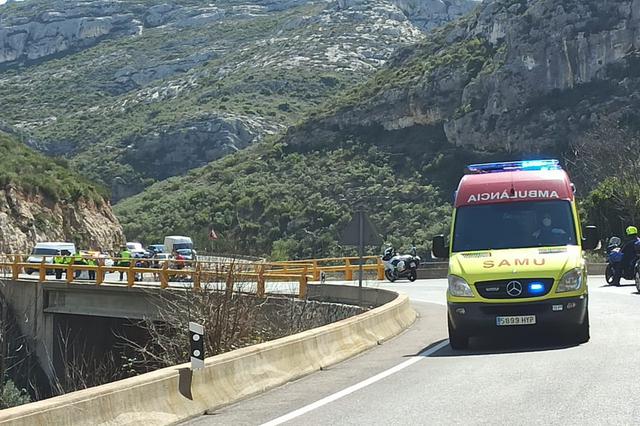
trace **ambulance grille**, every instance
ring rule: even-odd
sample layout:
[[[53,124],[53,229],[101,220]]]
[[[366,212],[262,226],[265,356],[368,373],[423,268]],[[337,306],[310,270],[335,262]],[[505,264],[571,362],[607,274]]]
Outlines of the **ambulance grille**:
[[[483,297],[489,299],[512,299],[538,297],[543,296],[549,293],[552,287],[554,279],[550,278],[527,278],[525,279],[512,279],[488,281],[476,282],[475,286],[479,294]],[[541,283],[545,288],[541,291],[530,291],[528,285],[532,283]],[[522,288],[520,294],[512,290],[511,294],[508,293],[509,283],[518,283],[520,287],[516,284],[512,284],[512,287]]]

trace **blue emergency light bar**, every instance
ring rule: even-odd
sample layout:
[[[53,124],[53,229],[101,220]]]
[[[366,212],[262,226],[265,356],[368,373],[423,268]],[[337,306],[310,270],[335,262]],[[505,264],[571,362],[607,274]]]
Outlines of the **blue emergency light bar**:
[[[467,170],[472,173],[490,173],[516,171],[532,171],[555,170],[560,170],[561,168],[558,160],[554,159],[547,159],[545,160],[531,160],[493,163],[475,164],[467,166]]]

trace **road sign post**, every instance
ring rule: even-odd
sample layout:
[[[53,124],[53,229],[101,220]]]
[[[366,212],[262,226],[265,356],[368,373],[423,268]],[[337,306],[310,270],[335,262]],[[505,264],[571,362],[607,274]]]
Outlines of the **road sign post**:
[[[362,288],[363,271],[364,243],[364,213],[363,209],[358,211],[359,233],[358,249],[359,261],[359,288]]]
[[[364,255],[364,249],[365,245],[377,245],[381,244],[381,240],[375,228],[362,208],[358,208],[358,209],[350,222],[346,226],[342,234],[341,242],[346,245],[354,245],[358,247],[359,265],[358,282],[359,280],[359,288],[362,288]]]
[[[190,342],[191,366],[192,370],[200,369],[204,369],[204,327],[201,325],[194,322],[189,322]]]

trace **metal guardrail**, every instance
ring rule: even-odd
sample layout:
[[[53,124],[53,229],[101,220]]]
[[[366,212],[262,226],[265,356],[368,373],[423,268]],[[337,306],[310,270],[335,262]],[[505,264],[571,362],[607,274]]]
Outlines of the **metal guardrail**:
[[[358,257],[333,258],[311,259],[264,263],[269,270],[278,271],[282,271],[286,273],[299,273],[305,268],[311,273],[314,280],[320,280],[321,272],[338,273],[343,273],[344,279],[348,281],[353,280],[353,273],[359,271],[360,266]],[[366,256],[362,258],[364,262],[362,266],[363,271],[375,271],[377,280],[384,280],[384,266],[380,256]]]
[[[202,284],[217,281],[224,282],[227,290],[239,281],[256,283],[256,293],[260,298],[266,295],[266,281],[298,282],[299,286],[298,295],[301,299],[306,297],[308,280],[307,267],[298,268],[294,271],[272,270],[264,263],[235,262],[232,258],[227,262],[221,262],[160,260],[156,263],[151,259],[81,256],[83,257],[43,256],[40,263],[25,262],[27,255],[15,254],[12,255],[0,255],[0,269],[9,274],[16,281],[24,269],[38,271],[38,282],[45,282],[47,273],[58,271],[66,275],[65,279],[68,284],[74,283],[77,271],[89,271],[96,276],[93,280],[97,286],[105,283],[105,274],[112,272],[122,272],[126,277],[126,286],[132,287],[145,281],[136,279],[139,275],[142,279],[145,274],[152,274],[157,277],[161,288],[167,288],[172,279],[183,278],[191,282],[194,291],[201,290]],[[56,257],[65,263],[47,263]],[[113,261],[113,266],[106,266],[107,260]],[[120,282],[109,282],[110,285],[118,285]]]

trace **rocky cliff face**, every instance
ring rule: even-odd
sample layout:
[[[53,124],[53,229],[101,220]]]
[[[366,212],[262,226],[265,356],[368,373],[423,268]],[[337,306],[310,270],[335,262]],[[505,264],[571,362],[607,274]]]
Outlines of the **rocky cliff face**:
[[[151,134],[134,137],[127,141],[130,148],[123,155],[122,160],[144,175],[162,179],[181,174],[193,167],[207,163],[244,148],[268,134],[274,134],[283,129],[282,126],[244,115],[221,114],[204,117],[200,120],[172,127],[162,128]],[[143,183],[138,185],[115,178],[112,184],[112,198],[118,200],[132,195],[145,188]]]
[[[122,229],[102,191],[94,185],[69,171],[63,162],[55,161],[31,150],[18,140],[23,136],[0,131],[0,205],[0,253],[15,252],[24,253],[30,250],[37,241],[74,241],[79,249],[94,248],[112,249],[125,240]]]
[[[580,133],[599,115],[636,110],[639,101],[640,75],[638,56],[640,49],[640,0],[611,2],[591,1],[568,1],[562,2],[540,1],[513,5],[505,10],[499,3],[485,7],[478,16],[477,27],[470,33],[488,41],[493,49],[504,48],[505,52],[494,55],[503,64],[491,75],[480,75],[464,87],[461,98],[462,109],[470,111],[448,122],[444,127],[448,138],[452,143],[482,147],[493,144],[511,149],[533,149],[561,145],[561,139]]]
[[[391,0],[392,3],[406,15],[409,20],[419,27],[425,30],[431,30],[462,16],[468,14],[471,10],[477,6],[475,2],[471,2],[463,0]]]
[[[108,203],[98,206],[92,201],[82,200],[75,203],[53,203],[42,196],[35,196],[26,194],[15,187],[8,187],[0,191],[0,252],[7,253],[27,253],[38,241],[66,241],[75,242],[79,248],[86,249],[92,248],[115,249],[125,240],[120,224],[113,214]]]
[[[423,30],[430,30],[465,14],[471,11],[475,4],[473,0],[429,0],[425,1],[407,0],[370,1],[362,0],[328,0],[250,1],[244,4],[235,4],[231,2],[222,2],[214,6],[191,1],[170,1],[161,4],[151,5],[141,1],[121,2],[95,0],[72,3],[57,1],[49,3],[32,1],[33,5],[15,5],[13,9],[0,10],[0,64],[25,63],[58,54],[71,52],[92,46],[105,39],[139,35],[144,29],[167,25],[177,28],[202,27],[228,19],[248,19],[263,14],[291,9],[305,4],[324,3],[336,10],[355,12],[364,17],[366,11],[374,17],[376,9],[391,11],[389,19],[403,21],[408,20]]]
[[[105,38],[136,34],[141,22],[135,19],[134,14],[124,13],[117,3],[98,2],[94,5],[86,1],[84,4],[70,5],[60,3],[60,8],[42,11],[33,16],[0,15],[2,26],[0,30],[0,64],[26,63],[51,56],[91,46]]]
[[[372,79],[372,84],[346,100],[338,111],[311,122],[290,134],[289,141],[295,144],[308,144],[311,132],[330,140],[349,132],[365,135],[378,127],[383,133],[376,133],[378,142],[391,141],[398,132],[422,132],[414,138],[426,148],[433,142],[442,148],[459,146],[480,151],[539,152],[561,152],[570,138],[579,136],[601,116],[611,114],[636,116],[640,103],[640,0],[608,1],[495,0],[484,2],[474,15],[448,27],[417,47],[404,49],[389,66]]]

